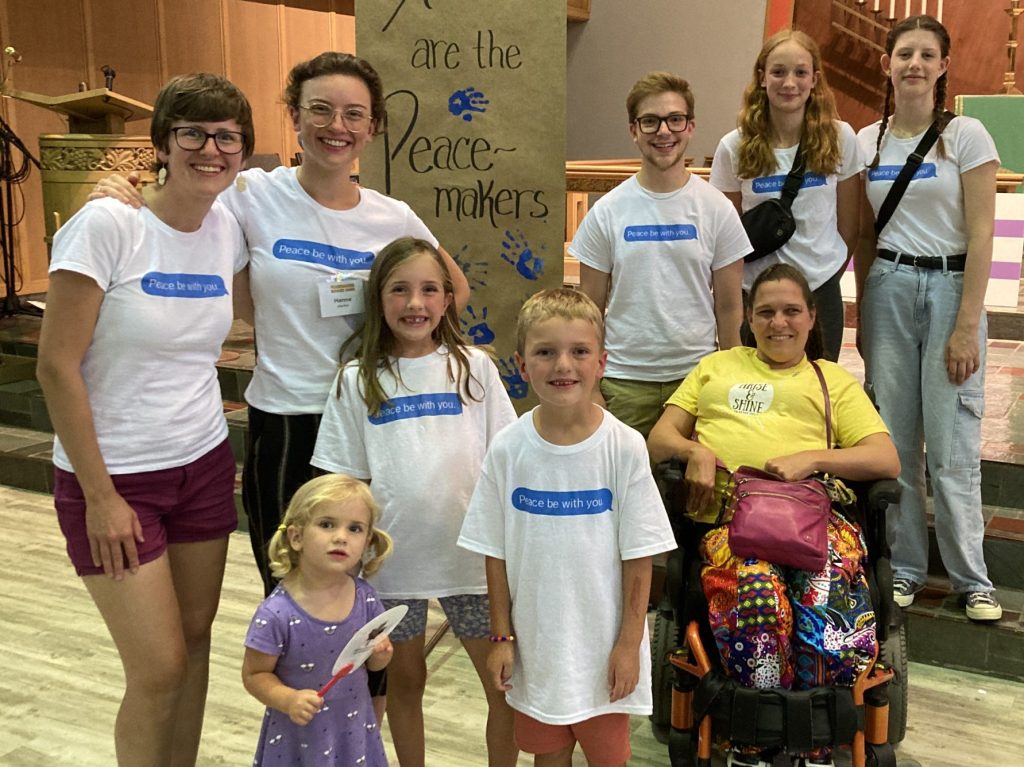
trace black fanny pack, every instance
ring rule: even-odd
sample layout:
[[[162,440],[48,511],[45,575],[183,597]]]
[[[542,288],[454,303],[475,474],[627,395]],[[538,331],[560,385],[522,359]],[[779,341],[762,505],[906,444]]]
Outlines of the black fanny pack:
[[[754,251],[744,257],[746,262],[754,261],[774,252],[783,246],[795,234],[796,222],[791,210],[792,204],[803,182],[804,176],[804,159],[801,142],[797,152],[793,167],[787,176],[780,197],[767,200],[741,214],[741,221]]]

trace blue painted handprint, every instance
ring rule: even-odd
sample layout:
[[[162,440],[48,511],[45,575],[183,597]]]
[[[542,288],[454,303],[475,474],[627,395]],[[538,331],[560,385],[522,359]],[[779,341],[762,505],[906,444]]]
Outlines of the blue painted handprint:
[[[461,116],[463,120],[470,122],[473,118],[473,113],[484,113],[489,102],[485,97],[483,92],[476,90],[472,85],[464,89],[453,92],[449,98],[448,103],[449,112],[454,116]]]
[[[498,364],[500,376],[506,387],[509,397],[515,399],[521,399],[527,396],[529,390],[527,382],[523,379],[516,364],[514,355],[506,359],[504,358],[498,360]]]
[[[471,290],[477,287],[485,287],[487,284],[486,278],[488,275],[488,262],[484,260],[470,261],[469,244],[463,246],[457,251],[450,254],[453,260],[459,267],[466,277]]]
[[[543,272],[544,262],[539,256],[535,255],[525,239],[525,234],[519,229],[517,235],[510,230],[506,230],[502,245],[503,252],[500,257],[509,263],[514,265],[521,276],[529,280],[536,280]]]
[[[466,334],[474,345],[491,344],[495,338],[495,334],[486,322],[488,314],[488,308],[484,306],[478,316],[472,305],[467,305],[465,311],[469,316],[469,320],[462,316],[460,319]]]

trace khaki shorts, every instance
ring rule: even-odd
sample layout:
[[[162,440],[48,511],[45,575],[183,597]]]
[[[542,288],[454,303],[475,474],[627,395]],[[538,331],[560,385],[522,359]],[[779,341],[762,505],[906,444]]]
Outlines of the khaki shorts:
[[[676,391],[683,379],[664,382],[651,382],[609,378],[605,377],[600,382],[600,389],[609,411],[624,423],[640,432],[645,439],[660,416],[666,401]]]

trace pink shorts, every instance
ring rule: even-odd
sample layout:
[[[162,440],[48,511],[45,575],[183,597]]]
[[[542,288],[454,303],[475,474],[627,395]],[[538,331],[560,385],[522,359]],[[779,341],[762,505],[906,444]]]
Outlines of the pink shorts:
[[[137,544],[140,565],[152,561],[163,554],[168,544],[197,542],[226,537],[237,527],[237,515],[234,503],[236,465],[229,442],[226,438],[222,443],[190,464],[175,468],[111,476],[115,489],[135,511],[142,527],[144,541]],[[93,564],[86,527],[84,494],[74,474],[55,467],[54,502],[60,528],[66,539],[68,554],[79,576],[102,574],[103,569]]]
[[[631,756],[629,725],[629,715],[624,713],[602,715],[568,725],[552,725],[541,722],[518,711],[514,711],[514,732],[516,744],[521,751],[534,754],[547,754],[559,752],[579,742],[590,766],[597,767],[607,766],[614,767],[627,763]]]

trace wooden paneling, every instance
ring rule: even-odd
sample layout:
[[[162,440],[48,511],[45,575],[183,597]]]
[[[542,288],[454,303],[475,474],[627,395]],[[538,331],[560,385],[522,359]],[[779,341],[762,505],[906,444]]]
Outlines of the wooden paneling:
[[[24,60],[13,68],[8,86],[54,96],[76,91],[83,81],[88,88],[102,87],[105,79],[99,68],[107,63],[117,71],[114,90],[151,105],[163,83],[173,75],[204,70],[227,76],[245,92],[253,105],[257,153],[278,154],[285,163],[298,149],[281,97],[285,76],[294,63],[329,49],[355,51],[354,0],[0,0],[0,48],[14,44]],[[39,174],[36,170],[21,188],[25,203],[16,210],[22,219],[16,231],[16,252],[20,277],[19,293],[46,290],[47,250],[44,240],[43,207]],[[35,155],[40,134],[67,133],[67,120],[46,110],[2,98],[0,112]],[[127,133],[148,136],[149,121],[129,122]]]
[[[826,75],[835,93],[841,117],[858,129],[879,118],[885,91],[885,81],[879,63],[880,54],[862,41],[836,30],[832,23],[849,24],[849,17],[837,3],[814,0],[795,0],[794,25],[810,34],[822,48]],[[1007,61],[1005,44],[1009,30],[1006,0],[946,0],[943,4],[943,23],[951,35],[951,58],[947,107],[952,109],[953,97],[963,94],[986,95],[1000,92]],[[1024,56],[1018,55],[1016,67],[1018,85],[1024,84]],[[865,37],[872,37],[869,25],[854,25],[854,30]],[[904,3],[897,2],[897,14],[903,16]],[[920,11],[920,3],[914,0],[912,12]],[[934,13],[937,3],[929,2],[928,8]],[[884,34],[879,34],[877,42],[884,43]],[[887,9],[889,4],[883,1],[882,8]]]
[[[226,11],[224,37],[227,56],[226,75],[247,94],[255,115],[259,115],[257,129],[257,152],[279,151],[269,147],[281,147],[286,136],[281,118],[280,92],[287,72],[282,63],[281,52],[284,46],[282,24],[284,13],[277,5],[247,2],[243,0],[225,0]]]
[[[163,83],[172,76],[184,73],[202,71],[221,73],[226,72],[226,57],[223,43],[225,9],[222,0],[163,0],[157,3],[160,32],[161,68],[159,82]]]

